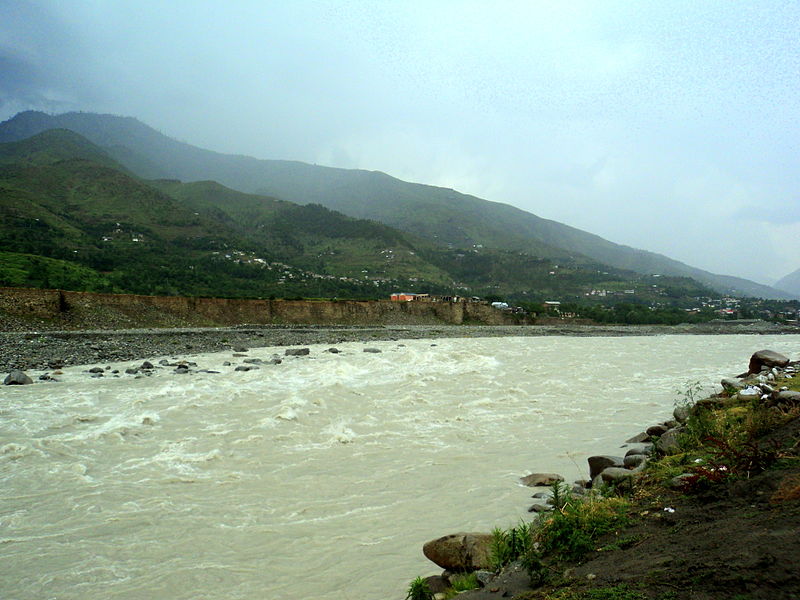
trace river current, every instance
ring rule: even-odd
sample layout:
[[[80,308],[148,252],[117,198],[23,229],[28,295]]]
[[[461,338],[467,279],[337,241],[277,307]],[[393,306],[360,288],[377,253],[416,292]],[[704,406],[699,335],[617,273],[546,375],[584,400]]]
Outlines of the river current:
[[[679,390],[698,380],[711,390],[721,377],[742,373],[752,352],[766,347],[797,358],[800,336],[661,336],[608,338],[542,337],[420,340],[339,344],[340,354],[324,352],[327,346],[311,346],[311,354],[247,372],[235,372],[222,361],[242,361],[226,353],[180,356],[222,373],[175,374],[164,368],[151,377],[90,378],[83,367],[65,369],[60,383],[0,387],[0,595],[7,599],[153,599],[401,599],[411,578],[439,572],[420,552],[424,541],[455,531],[487,531],[528,517],[531,489],[519,486],[519,477],[532,472],[560,472],[569,480],[587,476],[587,456],[613,453],[620,443],[651,423],[669,418]],[[248,357],[267,359],[282,347],[250,350]],[[379,348],[381,353],[363,353],[365,346]],[[110,365],[123,369],[141,362]]]

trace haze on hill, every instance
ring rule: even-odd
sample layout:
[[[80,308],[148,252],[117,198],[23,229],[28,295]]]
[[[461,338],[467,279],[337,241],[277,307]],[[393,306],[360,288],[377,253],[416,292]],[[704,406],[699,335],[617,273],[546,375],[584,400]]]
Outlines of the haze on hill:
[[[800,267],[800,255],[792,241],[800,237],[798,139],[800,8],[796,3],[572,3],[568,4],[448,2],[444,3],[297,2],[285,3],[3,3],[0,7],[0,119],[31,108],[57,113],[78,110],[134,116],[175,138],[218,151],[385,172],[400,179],[436,185],[514,206],[625,245],[657,252],[706,270],[770,283]]]
[[[550,297],[578,299],[599,284],[620,309],[602,316],[632,318],[621,300],[634,300],[639,306],[638,316],[659,322],[680,322],[688,317],[681,308],[696,305],[696,298],[716,295],[690,278],[647,275],[609,267],[579,254],[534,243],[548,252],[547,257],[489,247],[456,248],[371,221],[350,218],[317,204],[300,205],[273,198],[239,192],[212,181],[181,182],[173,179],[141,180],[91,141],[68,129],[50,129],[0,146],[0,285],[157,294],[257,297],[318,296],[353,298],[383,298],[400,288],[447,295],[506,294],[528,304]],[[81,114],[92,123],[106,125],[93,132],[133,129],[171,146],[177,144],[131,119]],[[47,122],[51,117],[26,112],[18,118],[0,125],[0,138],[21,133],[20,125]],[[111,145],[112,151],[130,159],[138,154],[120,145]],[[213,154],[187,146],[189,153]],[[621,291],[630,288],[639,290],[634,297]],[[710,312],[696,317],[705,320],[714,315]],[[116,140],[133,142],[136,135]],[[658,315],[647,307],[660,308]]]
[[[791,294],[738,278],[715,275],[656,254],[615,244],[594,235],[500,204],[461,194],[453,190],[404,182],[381,173],[328,168],[288,161],[265,161],[242,156],[224,155],[172,140],[132,118],[74,112],[54,116],[28,110],[0,124],[0,141],[18,142],[39,145],[40,134],[54,128],[68,129],[86,136],[133,172],[145,178],[170,178],[188,181],[214,180],[244,192],[278,197],[302,204],[319,204],[355,217],[377,220],[451,252],[460,265],[456,272],[446,267],[456,288],[471,289],[480,279],[482,288],[488,285],[508,292],[510,257],[516,254],[516,290],[526,295],[568,290],[565,286],[544,283],[540,275],[548,273],[554,281],[569,275],[575,267],[594,274],[580,277],[584,284],[606,282],[606,271],[623,269],[645,275],[691,277],[721,294],[770,298],[788,298]],[[205,193],[219,206],[229,209],[230,193]],[[358,267],[368,274],[372,265],[366,263]],[[300,256],[281,256],[296,263]],[[591,290],[591,286],[578,292],[578,298]],[[539,276],[532,276],[530,269],[534,264]],[[261,219],[249,218],[249,224]]]

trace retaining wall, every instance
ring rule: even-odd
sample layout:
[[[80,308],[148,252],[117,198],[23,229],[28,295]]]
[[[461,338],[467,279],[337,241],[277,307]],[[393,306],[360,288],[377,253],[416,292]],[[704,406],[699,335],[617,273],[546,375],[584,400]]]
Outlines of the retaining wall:
[[[360,301],[259,300],[132,295],[15,288],[0,288],[0,316],[44,320],[56,325],[60,322],[66,327],[140,327],[174,325],[210,325],[225,326],[241,324],[322,324],[363,325],[386,324],[474,324],[497,325],[525,324],[530,321],[480,303]]]

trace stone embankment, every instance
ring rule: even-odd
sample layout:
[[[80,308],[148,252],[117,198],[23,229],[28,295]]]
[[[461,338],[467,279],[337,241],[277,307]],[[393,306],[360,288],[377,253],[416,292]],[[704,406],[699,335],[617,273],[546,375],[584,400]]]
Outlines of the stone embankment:
[[[588,458],[588,479],[573,482],[570,494],[592,498],[602,488],[633,489],[634,478],[645,472],[648,461],[665,457],[679,457],[687,450],[680,444],[693,416],[731,404],[765,407],[789,418],[788,434],[784,431],[782,441],[796,450],[800,444],[800,393],[778,383],[792,381],[800,375],[800,363],[768,349],[752,354],[747,371],[737,376],[722,378],[722,393],[690,403],[675,406],[671,419],[651,426],[627,440],[621,447],[623,454],[592,456]],[[754,516],[759,506],[749,494],[764,495],[769,488],[775,499],[779,484],[757,481],[748,484],[756,491],[742,491],[746,486],[735,487],[730,501],[727,490],[707,497],[705,506],[684,505],[679,509],[663,506],[664,515],[639,508],[641,517],[652,516],[658,524],[649,528],[644,525],[627,539],[642,542],[649,537],[660,539],[652,566],[640,556],[626,562],[621,560],[618,567],[630,571],[607,575],[607,579],[634,582],[643,590],[654,568],[675,562],[675,573],[684,570],[692,571],[692,561],[704,566],[704,561],[715,560],[714,551],[720,544],[714,537],[718,535],[723,546],[734,543],[733,539],[723,541],[729,528],[737,532],[736,544],[749,545],[745,533],[739,534],[742,507],[747,507]],[[445,572],[425,579],[434,600],[446,599],[453,577],[473,571],[480,588],[463,594],[462,598],[549,598],[545,595],[531,595],[530,577],[517,562],[499,571],[493,571],[492,535],[484,532],[458,532],[429,541],[423,545],[423,554]],[[789,509],[790,521],[784,518],[778,524],[764,507],[765,521],[776,530],[770,534],[754,531],[756,540],[750,544],[750,553],[779,552],[780,556],[762,557],[774,562],[771,568],[781,572],[795,568],[784,564],[786,551],[795,555],[790,561],[797,562],[800,509]],[[668,520],[677,531],[675,511],[680,510],[687,528],[697,523],[697,513],[709,511],[702,520],[707,522],[709,556],[689,556],[678,533],[678,548],[668,547],[668,534],[661,532],[661,521]],[[774,586],[768,594],[745,597],[796,598],[797,577],[789,576],[781,583],[770,581],[765,568],[745,559],[742,564],[726,564],[742,581],[752,579],[755,585]],[[542,513],[538,518],[546,519],[553,510],[553,484],[565,485],[563,476],[553,473],[532,473],[521,478],[521,483],[535,490],[529,512]],[[666,486],[678,494],[698,485],[698,463],[704,464],[707,460],[698,458],[685,465],[686,471],[666,479]],[[580,590],[597,577],[596,569],[608,569],[608,561],[581,568],[568,568],[561,585],[586,570],[586,579],[576,581]],[[800,475],[795,470],[772,477],[795,486],[789,496],[800,500]],[[708,464],[704,476],[713,478],[715,469],[726,470],[725,466]],[[730,597],[726,595],[692,595],[689,583],[684,583],[690,598]],[[660,583],[651,585],[680,589],[684,587],[673,583]],[[583,591],[557,598],[584,598]],[[637,593],[624,598],[650,598],[655,596]],[[712,499],[717,501],[718,513],[710,509]],[[775,432],[771,432],[770,444],[777,444]],[[746,496],[737,505],[737,495]],[[783,539],[790,540],[781,548]]]

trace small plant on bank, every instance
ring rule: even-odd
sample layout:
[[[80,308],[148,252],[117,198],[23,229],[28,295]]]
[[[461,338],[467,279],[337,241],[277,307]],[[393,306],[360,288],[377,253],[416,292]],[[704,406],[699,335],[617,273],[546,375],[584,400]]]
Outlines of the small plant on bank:
[[[433,600],[433,594],[426,580],[419,576],[410,583],[407,593],[406,600]]]
[[[493,536],[490,553],[490,558],[492,566],[495,570],[498,570],[524,555],[532,545],[531,524],[522,522],[518,526],[505,530],[496,527],[492,532]]]
[[[628,501],[616,497],[604,498],[592,496],[584,497],[575,496],[566,485],[554,484],[554,510],[551,516],[540,518],[534,533],[534,538],[538,544],[539,550],[544,554],[550,554],[560,559],[577,561],[593,549],[597,538],[628,523],[627,513]]]
[[[450,577],[450,583],[452,592],[452,596],[447,597],[452,597],[461,592],[480,588],[479,587],[479,583],[477,578],[477,574],[473,572],[473,573],[454,575]]]

